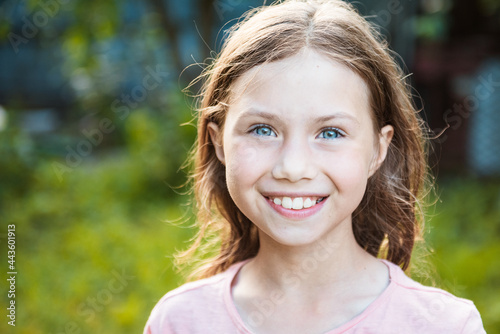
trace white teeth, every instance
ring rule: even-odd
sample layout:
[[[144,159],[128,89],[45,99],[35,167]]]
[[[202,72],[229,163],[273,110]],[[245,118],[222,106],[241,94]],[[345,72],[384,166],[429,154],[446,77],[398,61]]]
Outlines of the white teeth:
[[[292,208],[295,210],[299,210],[303,208],[303,199],[300,197],[293,199],[293,203]]]
[[[273,203],[277,205],[280,205],[285,208],[288,209],[300,210],[305,208],[309,208],[315,205],[325,198],[322,198],[312,199],[308,197],[304,199],[303,197],[299,197],[293,198],[289,197],[285,197],[281,198],[277,197],[276,198],[272,198]]]
[[[283,197],[282,204],[281,204],[284,208],[291,209],[293,205],[292,205],[293,203],[291,198],[289,197]]]

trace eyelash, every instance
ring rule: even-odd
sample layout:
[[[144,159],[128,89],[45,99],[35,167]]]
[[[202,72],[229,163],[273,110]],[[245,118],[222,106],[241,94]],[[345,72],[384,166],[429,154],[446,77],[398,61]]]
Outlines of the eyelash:
[[[318,136],[318,137],[322,134],[328,131],[331,131],[335,133],[336,137],[331,139],[336,139],[345,137],[346,136],[345,132],[337,128],[333,127],[329,127],[322,130]],[[328,140],[330,138],[321,137]]]
[[[269,136],[267,135],[258,134],[257,131],[261,129],[269,129],[276,137],[276,132],[269,126],[264,124],[261,124],[257,125],[250,130],[250,132],[258,136],[263,136],[261,137]]]
[[[329,127],[324,129],[323,129],[317,137],[318,137],[329,140],[334,139],[342,138],[346,136],[345,132],[337,128],[333,127]],[[270,135],[258,134],[257,131],[261,129],[269,129],[274,135],[276,138],[276,133],[270,126],[263,124],[259,124],[252,128],[249,132],[255,134],[255,135],[264,137],[267,136],[272,136]],[[322,133],[323,134],[327,132],[327,131],[331,131],[335,133],[335,137],[330,139],[325,137],[320,137]]]

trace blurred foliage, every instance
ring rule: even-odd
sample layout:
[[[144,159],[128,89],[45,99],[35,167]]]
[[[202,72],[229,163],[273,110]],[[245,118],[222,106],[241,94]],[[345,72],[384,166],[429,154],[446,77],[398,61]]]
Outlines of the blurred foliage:
[[[500,333],[500,272],[500,194],[500,181],[492,179],[477,180],[472,178],[457,178],[442,179],[438,188],[441,195],[434,214],[429,223],[430,227],[427,240],[433,251],[433,255],[430,260],[436,271],[435,276],[439,286],[461,297],[473,300],[482,316],[487,334]]]
[[[28,135],[15,126],[16,114],[11,111],[9,126],[0,133],[0,209],[4,228],[9,224],[16,224],[17,246],[17,333],[72,333],[76,330],[86,333],[140,332],[152,307],[162,293],[180,284],[180,278],[174,274],[169,257],[176,248],[185,248],[185,242],[191,237],[192,231],[168,222],[181,218],[188,208],[178,194],[178,187],[185,182],[185,174],[179,170],[194,139],[194,127],[178,125],[191,120],[191,112],[187,104],[179,94],[171,94],[169,101],[175,109],[168,113],[155,112],[146,108],[134,110],[123,122],[125,146],[121,147],[96,147],[92,155],[84,156],[82,162],[59,177],[54,168],[54,163],[66,164],[64,154],[54,154],[59,148],[44,148],[43,145],[54,145],[50,139]],[[71,146],[88,139],[81,135],[69,140]],[[0,332],[5,333],[11,329],[3,320],[0,325]],[[1,244],[3,255],[7,252],[5,238]],[[6,294],[1,299],[8,302]],[[4,239],[6,230],[1,232]]]

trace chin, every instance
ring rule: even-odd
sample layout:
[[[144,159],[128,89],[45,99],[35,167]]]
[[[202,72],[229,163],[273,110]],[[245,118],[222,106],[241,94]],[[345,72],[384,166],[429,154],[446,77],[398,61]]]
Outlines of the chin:
[[[282,246],[289,247],[301,247],[313,245],[318,243],[321,239],[319,235],[312,234],[310,235],[301,231],[295,231],[292,233],[288,233],[288,230],[287,233],[281,233],[280,235],[272,234],[270,235],[268,234],[266,239],[270,239],[274,242]],[[260,239],[262,240],[262,236]]]

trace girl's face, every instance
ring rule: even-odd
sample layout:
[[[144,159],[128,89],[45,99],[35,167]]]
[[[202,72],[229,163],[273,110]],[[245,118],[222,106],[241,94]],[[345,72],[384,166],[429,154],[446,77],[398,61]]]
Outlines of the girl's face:
[[[368,179],[382,163],[393,133],[392,126],[385,126],[380,133],[375,134],[369,100],[369,90],[362,78],[345,66],[313,51],[307,50],[284,60],[255,67],[239,78],[233,86],[231,94],[232,100],[227,114],[223,131],[211,122],[208,128],[219,159],[225,166],[228,190],[236,205],[259,229],[260,237],[284,245],[307,245],[325,238],[336,231],[348,231],[352,234],[351,217],[364,195]]]

